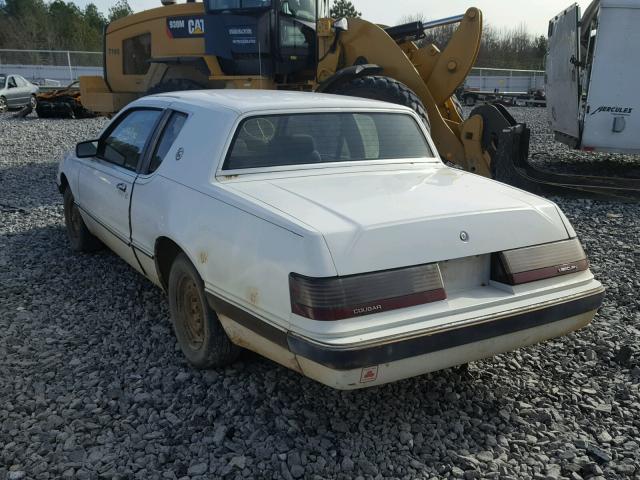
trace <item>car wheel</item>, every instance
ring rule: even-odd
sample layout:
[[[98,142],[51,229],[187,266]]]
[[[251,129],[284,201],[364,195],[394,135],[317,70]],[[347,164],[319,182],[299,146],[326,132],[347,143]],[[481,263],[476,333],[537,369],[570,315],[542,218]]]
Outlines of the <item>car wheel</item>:
[[[202,369],[224,366],[234,362],[242,349],[232,343],[223,328],[214,310],[210,308],[206,299],[203,282],[194,266],[184,254],[179,254],[173,262],[169,276],[168,289],[169,305],[175,333],[181,349],[186,358],[194,367]]]
[[[37,106],[37,99],[36,95],[31,95],[29,103],[29,106],[33,109],[35,109]]]
[[[92,252],[100,249],[103,245],[98,238],[93,235],[88,229],[82,218],[80,211],[69,188],[64,191],[64,214],[67,233],[72,249],[79,252]]]
[[[5,97],[0,97],[0,113],[4,113],[7,112],[8,108],[8,105],[6,100]]]

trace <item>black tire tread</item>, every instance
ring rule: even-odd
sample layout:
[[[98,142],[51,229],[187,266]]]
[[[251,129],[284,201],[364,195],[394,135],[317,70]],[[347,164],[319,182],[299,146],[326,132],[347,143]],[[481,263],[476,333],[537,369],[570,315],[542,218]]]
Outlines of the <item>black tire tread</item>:
[[[168,285],[169,306],[175,333],[181,348],[188,360],[195,368],[206,369],[225,366],[234,363],[242,350],[230,340],[220,322],[215,311],[210,308],[206,300],[203,281],[193,265],[184,253],[180,253],[175,259],[171,267]],[[176,292],[178,277],[182,274],[186,274],[194,280],[199,292],[205,313],[208,326],[209,337],[202,352],[192,355],[186,350],[190,347],[183,345],[177,311]]]
[[[70,229],[70,210],[74,207],[75,201],[71,190],[67,187],[64,193],[64,210],[65,222],[70,243],[72,250],[79,252],[89,253],[97,251],[103,248],[103,243],[89,231],[83,220],[77,241],[74,240],[69,233]]]
[[[392,78],[384,76],[371,75],[354,78],[347,82],[339,84],[333,89],[327,93],[379,100],[401,105],[406,106],[414,110],[422,119],[428,130],[430,130],[430,123],[427,111],[419,97],[407,86],[401,82]]]

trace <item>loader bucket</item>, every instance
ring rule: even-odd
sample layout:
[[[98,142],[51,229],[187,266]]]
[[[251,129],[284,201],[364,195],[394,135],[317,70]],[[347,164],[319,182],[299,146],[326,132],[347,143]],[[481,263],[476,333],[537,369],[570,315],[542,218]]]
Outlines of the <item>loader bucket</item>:
[[[89,110],[99,114],[107,114],[118,111],[126,105],[140,96],[134,93],[112,93],[103,77],[99,76],[82,76],[80,79],[80,88],[82,105]]]

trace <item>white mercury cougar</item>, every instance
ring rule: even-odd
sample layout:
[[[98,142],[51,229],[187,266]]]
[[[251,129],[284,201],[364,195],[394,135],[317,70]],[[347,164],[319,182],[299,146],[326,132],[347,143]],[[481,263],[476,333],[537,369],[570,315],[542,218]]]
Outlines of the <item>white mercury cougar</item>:
[[[509,186],[444,166],[421,119],[409,108],[376,101],[329,95],[289,92],[220,90],[183,92],[151,96],[135,101],[113,119],[98,139],[80,143],[60,164],[57,181],[64,198],[64,212],[71,247],[78,251],[92,251],[104,244],[167,293],[175,334],[187,360],[200,369],[233,363],[243,346],[333,388],[350,389],[381,384],[476,360],[566,334],[590,323],[603,299],[603,287],[591,274],[584,251],[569,221],[554,203]]]

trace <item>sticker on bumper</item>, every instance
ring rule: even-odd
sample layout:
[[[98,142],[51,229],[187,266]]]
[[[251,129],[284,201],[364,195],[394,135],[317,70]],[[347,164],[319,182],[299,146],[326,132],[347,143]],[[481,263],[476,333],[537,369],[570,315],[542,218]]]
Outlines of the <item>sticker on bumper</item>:
[[[362,369],[361,374],[360,383],[365,383],[375,381],[377,378],[378,370],[378,366],[375,366],[371,367],[367,367]]]

